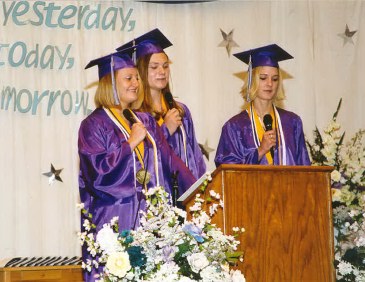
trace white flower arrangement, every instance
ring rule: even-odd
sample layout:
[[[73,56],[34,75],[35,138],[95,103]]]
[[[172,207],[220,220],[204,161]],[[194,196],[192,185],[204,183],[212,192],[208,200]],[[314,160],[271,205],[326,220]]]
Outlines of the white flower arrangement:
[[[325,165],[334,166],[335,170],[331,173],[332,197],[335,243],[335,257],[336,277],[337,281],[345,282],[365,281],[365,141],[365,130],[360,130],[348,141],[344,143],[345,132],[341,132],[341,127],[337,122],[337,116],[343,99],[341,99],[330,123],[324,131],[322,136],[317,127],[314,131],[314,143],[307,142],[313,165]]]
[[[95,227],[91,222],[92,216],[86,210],[82,210],[86,218],[88,227],[87,231],[79,234],[81,245],[86,244],[89,253],[93,259],[83,262],[82,268],[90,271],[94,268],[102,267],[103,271],[99,275],[99,281],[152,281],[156,282],[171,281],[189,282],[196,281],[211,282],[216,281],[245,282],[244,275],[238,270],[229,269],[231,265],[236,265],[243,260],[242,252],[236,251],[240,241],[235,239],[240,233],[245,232],[243,228],[235,227],[232,235],[226,235],[217,227],[211,223],[211,218],[220,206],[221,202],[219,193],[211,192],[205,200],[197,193],[195,200],[195,204],[190,211],[192,220],[187,220],[187,213],[183,210],[169,204],[169,194],[161,187],[156,187],[144,192],[146,199],[147,207],[146,211],[142,212],[140,226],[135,230],[125,230],[120,232],[115,218],[95,234]],[[210,209],[210,216],[202,208],[204,204],[214,204],[214,208]],[[208,180],[199,188],[204,195]]]

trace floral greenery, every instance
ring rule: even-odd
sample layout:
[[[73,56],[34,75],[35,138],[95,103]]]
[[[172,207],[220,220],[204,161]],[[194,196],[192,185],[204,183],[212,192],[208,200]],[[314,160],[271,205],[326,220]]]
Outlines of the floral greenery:
[[[242,252],[236,251],[239,241],[235,239],[245,229],[233,228],[233,235],[224,235],[220,229],[211,223],[211,218],[222,204],[218,193],[211,191],[204,201],[199,193],[196,196],[194,205],[190,208],[191,220],[187,220],[187,212],[169,204],[167,192],[161,187],[156,187],[145,191],[147,209],[142,214],[140,227],[136,230],[118,230],[117,218],[113,218],[110,223],[105,224],[97,233],[92,221],[92,215],[83,209],[83,214],[87,217],[84,221],[85,232],[79,234],[81,245],[86,244],[88,251],[93,259],[83,263],[83,268],[90,271],[94,268],[103,270],[99,277],[100,281],[181,281],[185,282],[192,281],[225,281],[244,282],[245,278],[239,270],[230,269],[242,260]],[[207,179],[200,188],[202,194],[206,194]],[[203,209],[203,205],[209,205],[209,216]]]
[[[333,216],[335,232],[335,264],[337,281],[365,281],[365,191],[365,147],[364,142],[365,130],[359,130],[348,142],[344,143],[345,132],[341,130],[341,126],[337,121],[337,117],[342,103],[341,99],[329,125],[324,130],[322,136],[317,127],[314,131],[314,143],[307,142],[313,165],[325,165],[334,166],[334,170],[331,174],[332,196]]]

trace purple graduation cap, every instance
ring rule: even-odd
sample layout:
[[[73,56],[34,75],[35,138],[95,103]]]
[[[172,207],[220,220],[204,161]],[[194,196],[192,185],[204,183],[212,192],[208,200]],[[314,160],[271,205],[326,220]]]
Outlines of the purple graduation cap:
[[[137,59],[143,56],[151,54],[160,53],[166,48],[173,45],[158,28],[148,32],[117,48],[118,51],[128,48],[133,49],[132,57]]]
[[[266,66],[279,67],[278,62],[281,61],[294,58],[292,56],[276,44],[269,45],[234,54],[235,57],[247,64],[252,63],[252,68],[259,66]]]
[[[276,44],[269,44],[271,45],[264,46],[257,48],[234,54],[233,55],[248,65],[248,70],[247,93],[247,101],[250,101],[249,97],[249,93],[251,88],[252,80],[252,69],[259,66],[269,66],[279,68],[278,62],[281,61],[294,58],[292,56]]]
[[[126,53],[129,49],[125,49],[93,60],[88,63],[85,68],[86,69],[98,65],[98,70],[99,80],[107,74],[111,73],[114,98],[116,106],[120,104],[119,98],[116,89],[115,82],[114,71],[121,69],[128,68],[135,68],[136,66],[130,56]]]

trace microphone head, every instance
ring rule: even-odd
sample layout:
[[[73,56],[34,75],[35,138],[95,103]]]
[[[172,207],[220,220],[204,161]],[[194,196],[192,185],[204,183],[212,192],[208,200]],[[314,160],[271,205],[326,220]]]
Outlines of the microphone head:
[[[266,114],[263,118],[263,120],[266,132],[268,130],[272,130],[272,121],[273,121],[271,116],[270,114]]]
[[[164,95],[165,99],[169,106],[169,110],[170,109],[174,108],[173,103],[173,97],[171,93],[169,92],[168,92],[164,93]]]
[[[124,109],[123,112],[124,117],[133,125],[136,121],[134,117],[131,112],[132,111],[128,109]]]

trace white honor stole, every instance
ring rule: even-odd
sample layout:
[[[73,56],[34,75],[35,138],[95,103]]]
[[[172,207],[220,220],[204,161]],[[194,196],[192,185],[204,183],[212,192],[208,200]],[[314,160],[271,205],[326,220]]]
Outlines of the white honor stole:
[[[275,117],[275,121],[273,121],[277,123],[277,133],[279,144],[281,144],[282,149],[278,150],[279,162],[280,165],[287,165],[287,159],[286,144],[284,135],[282,127],[281,119],[276,107],[273,104],[274,113]],[[253,108],[253,104],[251,102],[250,108],[249,110],[245,110],[248,112],[251,123],[252,130],[253,134],[253,140],[256,148],[260,147],[260,141],[256,127],[256,126],[260,126],[262,125],[257,125],[255,121]]]
[[[156,179],[156,186],[160,186],[159,177],[158,165],[157,148],[156,143],[154,139],[147,130],[147,137],[151,143],[153,147],[154,167]],[[130,137],[130,135],[127,131],[109,110],[105,108],[103,108],[106,113],[116,126],[120,129],[126,140]],[[137,176],[136,165],[136,156],[134,150],[132,151],[133,159],[134,179],[134,183],[135,189],[137,184],[136,174]],[[136,114],[132,111],[130,111],[134,117],[136,121],[137,121],[142,123]]]

